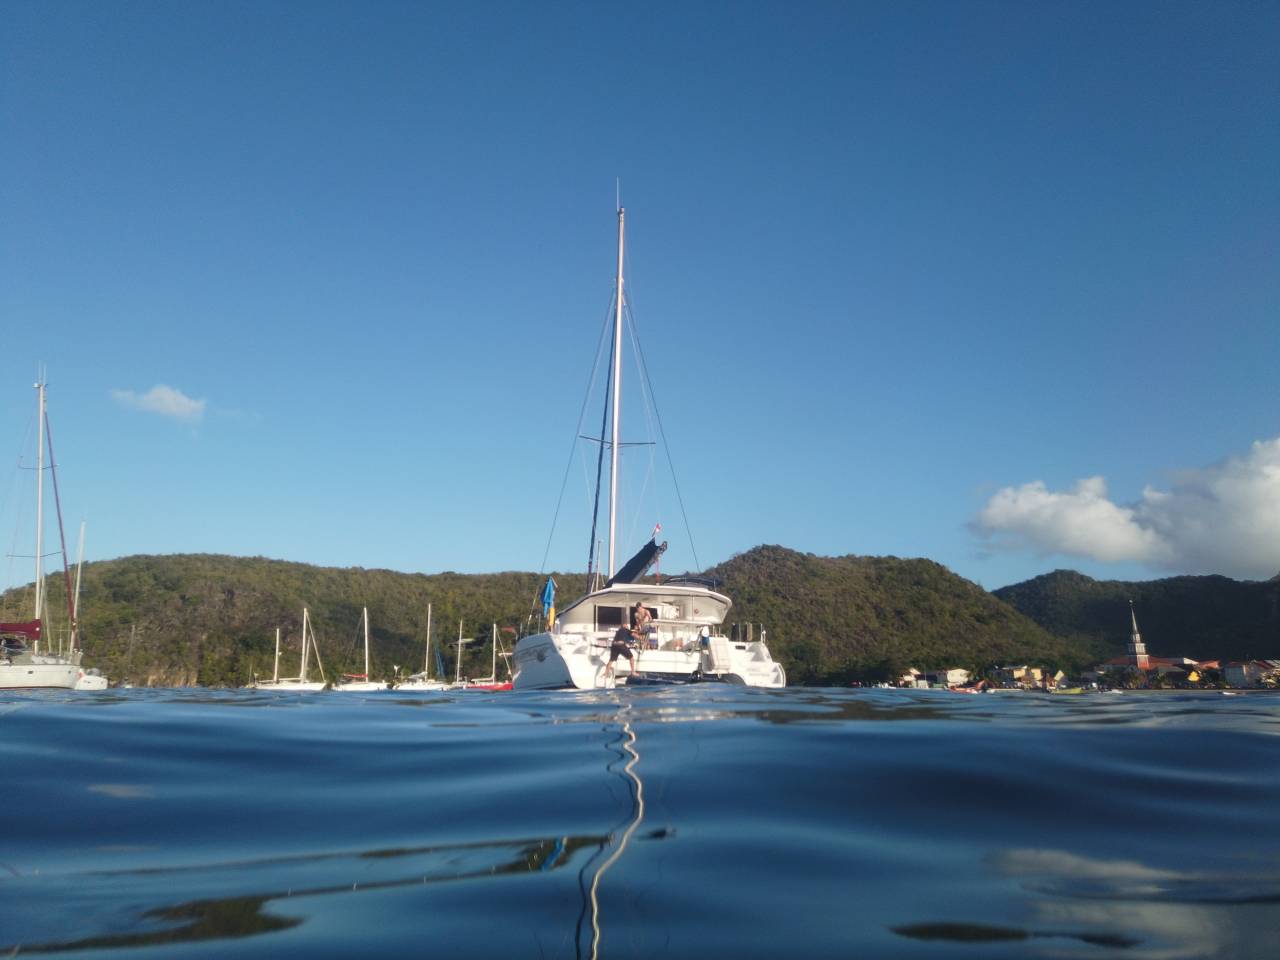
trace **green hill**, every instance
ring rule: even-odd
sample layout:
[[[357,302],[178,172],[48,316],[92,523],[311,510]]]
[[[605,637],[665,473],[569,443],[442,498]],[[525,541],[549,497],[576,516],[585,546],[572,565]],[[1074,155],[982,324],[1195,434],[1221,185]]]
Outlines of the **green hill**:
[[[771,651],[785,663],[791,683],[886,679],[910,665],[925,668],[956,666],[979,668],[999,663],[1032,661],[1060,666],[1085,665],[1094,655],[1087,645],[1057,638],[980,587],[930,560],[855,556],[821,557],[776,546],[760,546],[710,570],[725,581],[725,591],[735,600],[730,620],[762,622],[768,630]]]
[[[98,666],[113,680],[143,685],[240,685],[271,672],[275,628],[281,627],[286,640],[281,672],[296,673],[302,605],[310,609],[328,678],[360,668],[359,622],[361,606],[369,607],[375,676],[389,677],[396,663],[407,673],[423,668],[427,603],[432,603],[436,636],[447,643],[457,636],[459,619],[466,634],[480,639],[464,652],[463,675],[488,673],[490,623],[504,627],[508,650],[513,632],[525,626],[545,577],[534,573],[456,574],[408,574],[383,570],[325,568],[275,560],[208,555],[133,556],[85,565],[82,593],[82,641],[88,664]],[[974,584],[927,560],[865,557],[821,557],[763,545],[711,569],[734,601],[730,622],[764,624],[773,654],[785,664],[792,683],[842,683],[852,679],[877,680],[903,667],[984,666],[997,662],[1032,661],[1068,665],[1087,663],[1093,654],[1083,644],[1058,638]],[[49,577],[50,638],[56,644],[63,601],[60,578]],[[0,617],[20,618],[29,601],[29,586],[0,597]],[[556,574],[562,605],[585,588],[584,575]],[[454,647],[444,647],[447,670],[453,672]]]
[[[374,676],[390,677],[396,663],[407,673],[423,669],[428,602],[432,604],[434,635],[448,644],[456,637],[461,619],[465,635],[482,639],[466,648],[462,674],[477,676],[489,673],[491,624],[513,628],[526,617],[543,579],[532,573],[461,574],[442,573],[429,576],[358,568],[328,568],[274,560],[213,555],[142,556],[85,564],[81,596],[81,634],[87,665],[97,666],[115,682],[127,680],[137,685],[243,685],[254,675],[271,676],[275,627],[285,636],[281,673],[297,675],[302,607],[309,607],[327,677],[362,670],[361,607],[369,607]],[[51,622],[45,633],[53,639],[66,619],[61,578],[49,577]],[[7,593],[0,602],[3,618],[28,616],[30,586]],[[582,591],[585,578],[556,574],[562,591]],[[454,646],[444,649],[449,671],[454,671]],[[505,646],[511,648],[511,633],[505,633]]]
[[[1198,659],[1280,658],[1280,579],[1262,582],[1238,581],[1220,576],[1182,576],[1144,582],[1099,581],[1073,571],[1061,570],[996,590],[995,595],[1053,633],[1104,648],[1109,656],[1122,652],[1130,633],[1129,600],[1134,601],[1139,627],[1149,654],[1161,656],[1186,656]]]

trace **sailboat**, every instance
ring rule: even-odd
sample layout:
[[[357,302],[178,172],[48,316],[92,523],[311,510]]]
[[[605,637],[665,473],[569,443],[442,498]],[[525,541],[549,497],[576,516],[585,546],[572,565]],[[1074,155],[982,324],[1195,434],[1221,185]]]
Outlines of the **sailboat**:
[[[369,628],[368,610],[366,606],[363,610],[364,663],[364,672],[360,674],[345,674],[343,680],[333,685],[332,689],[336,691],[349,692],[370,692],[386,690],[389,686],[386,681],[370,681]]]
[[[410,691],[442,691],[450,689],[452,685],[442,678],[431,678],[430,673],[430,662],[432,651],[431,636],[432,608],[430,602],[427,609],[427,633],[426,652],[424,658],[424,670],[407,677],[396,684],[395,689]]]
[[[493,623],[492,630],[492,651],[491,674],[487,677],[470,679],[457,685],[459,689],[493,692],[505,691],[513,689],[513,684],[511,680],[499,681],[497,677],[498,635],[497,626]]]
[[[82,651],[78,648],[77,593],[74,597],[68,568],[57,483],[56,465],[47,413],[46,383],[42,375],[35,385],[38,397],[37,422],[36,508],[34,601],[32,620],[0,623],[0,689],[60,688],[65,689],[104,689],[107,680],[95,671],[91,674],[81,667]],[[45,589],[43,527],[45,457],[46,447],[49,455],[48,469],[52,477],[60,540],[69,628],[66,651],[40,650],[47,618]]]
[[[671,578],[651,585],[639,582],[666,548],[653,537],[629,562],[616,569],[622,353],[623,343],[625,210],[618,208],[617,266],[610,389],[611,412],[608,581],[559,612],[544,632],[520,638],[515,651],[514,689],[602,689],[620,684],[716,681],[759,687],[783,687],[787,683],[784,668],[772,658],[764,639],[742,642],[726,638],[721,631],[732,601],[717,590],[715,581],[696,577]],[[609,663],[611,643],[628,627],[642,634],[630,659],[622,656]]]
[[[279,677],[280,645],[280,629],[276,629],[275,655],[272,680],[268,681],[255,681],[248,686],[254,689],[305,692],[324,690],[328,685],[325,679],[313,630],[311,629],[308,608],[304,607],[302,627],[301,662],[298,677],[284,678]],[[309,654],[314,651],[317,665],[320,670],[322,679],[317,682],[309,679]]]

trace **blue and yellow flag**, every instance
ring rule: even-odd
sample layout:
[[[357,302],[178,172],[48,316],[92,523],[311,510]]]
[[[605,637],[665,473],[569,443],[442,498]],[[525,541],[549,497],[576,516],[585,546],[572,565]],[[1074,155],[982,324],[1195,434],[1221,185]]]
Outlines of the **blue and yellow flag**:
[[[542,602],[544,610],[544,615],[547,619],[548,630],[555,621],[555,597],[556,583],[552,577],[549,576],[542,593]]]

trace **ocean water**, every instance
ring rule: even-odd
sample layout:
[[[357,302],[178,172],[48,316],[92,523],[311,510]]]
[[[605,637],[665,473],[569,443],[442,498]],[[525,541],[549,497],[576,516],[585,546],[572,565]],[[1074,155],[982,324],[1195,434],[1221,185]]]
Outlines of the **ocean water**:
[[[1185,693],[1068,696],[873,690],[753,690],[711,685],[582,693],[300,695],[243,691],[148,690],[0,695],[0,772],[5,807],[0,839],[0,956],[50,954],[77,957],[465,957],[1268,958],[1280,957],[1280,695]]]

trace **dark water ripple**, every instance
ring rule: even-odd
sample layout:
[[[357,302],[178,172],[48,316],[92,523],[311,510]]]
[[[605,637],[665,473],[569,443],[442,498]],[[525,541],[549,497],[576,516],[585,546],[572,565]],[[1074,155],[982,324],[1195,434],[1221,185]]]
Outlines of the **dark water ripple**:
[[[0,744],[5,804],[0,848],[0,955],[244,957],[308,956],[753,957],[1274,957],[1280,920],[1280,697],[1267,695],[964,696],[928,691],[754,690],[711,686],[589,694],[299,695],[184,690],[0,696]]]

